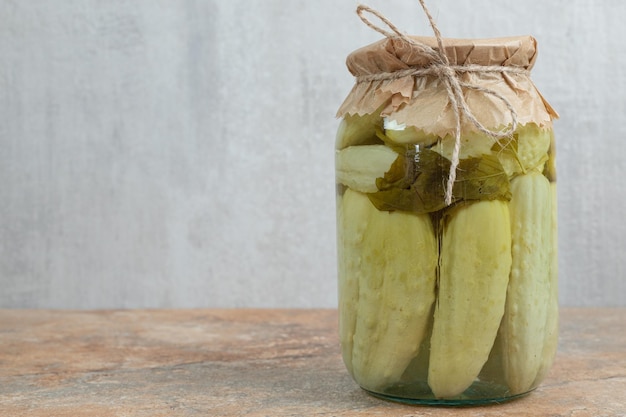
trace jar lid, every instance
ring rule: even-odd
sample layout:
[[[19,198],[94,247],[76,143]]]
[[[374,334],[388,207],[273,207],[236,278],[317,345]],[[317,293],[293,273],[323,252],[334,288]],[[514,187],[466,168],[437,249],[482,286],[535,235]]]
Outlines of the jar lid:
[[[387,78],[366,78],[373,75],[387,74],[410,69],[426,68],[433,63],[433,57],[421,44],[438,51],[436,37],[406,36],[416,43],[410,43],[399,37],[387,38],[356,50],[347,57],[346,63],[349,70],[357,79],[356,84],[338,111],[338,117],[348,114],[370,114],[382,108],[381,116],[389,116],[401,123],[419,128],[427,133],[434,133],[442,137],[453,132],[455,128],[454,112],[449,102],[445,86],[436,75],[391,77]],[[444,50],[451,66],[477,65],[482,66],[504,66],[529,71],[534,65],[537,55],[537,41],[531,36],[486,39],[443,39]],[[515,110],[519,124],[534,122],[541,126],[549,125],[558,115],[543,98],[530,79],[528,72],[473,72],[459,72],[459,77],[462,82],[490,90],[505,98]],[[494,100],[492,95],[468,88],[464,93],[466,101],[472,112],[484,126],[497,129],[510,123],[510,113],[501,100]],[[464,129],[474,130],[473,126],[463,125]]]
[[[531,36],[518,36],[514,37],[483,39],[459,39],[447,38],[443,39],[445,53],[448,58],[450,65],[477,65],[490,66],[494,65],[511,66],[530,70],[534,64],[537,53],[537,41]],[[431,63],[431,59],[424,51],[415,44],[411,44],[400,38],[387,38],[356,50],[349,55],[346,62],[349,71],[355,76],[371,75],[383,72],[392,72],[404,69],[426,67]],[[433,49],[438,50],[436,38],[432,37],[408,36],[410,38]]]

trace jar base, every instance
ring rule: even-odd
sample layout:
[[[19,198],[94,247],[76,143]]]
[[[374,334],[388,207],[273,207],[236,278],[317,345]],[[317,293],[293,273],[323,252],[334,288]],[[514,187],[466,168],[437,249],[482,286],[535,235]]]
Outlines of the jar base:
[[[520,394],[512,395],[505,394],[506,390],[503,386],[501,390],[495,389],[493,384],[480,381],[476,381],[472,386],[465,391],[462,395],[457,398],[449,399],[441,399],[434,396],[430,390],[417,393],[408,394],[404,397],[401,392],[387,393],[382,393],[371,391],[362,387],[361,388],[370,395],[380,399],[400,403],[414,405],[443,406],[457,407],[458,406],[475,406],[505,403],[525,396],[535,389]],[[492,393],[494,395],[485,395],[486,392]]]

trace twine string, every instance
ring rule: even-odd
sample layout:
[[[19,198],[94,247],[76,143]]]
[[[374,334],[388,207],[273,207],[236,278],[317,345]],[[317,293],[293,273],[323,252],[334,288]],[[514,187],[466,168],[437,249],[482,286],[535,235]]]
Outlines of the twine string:
[[[386,73],[381,73],[357,77],[356,83],[397,79],[409,76],[421,77],[429,75],[437,76],[446,88],[447,96],[454,113],[455,123],[455,140],[448,179],[446,184],[445,197],[446,206],[452,205],[453,191],[459,160],[461,145],[461,122],[464,117],[481,132],[497,140],[511,136],[516,129],[518,124],[516,111],[508,100],[496,91],[461,81],[459,74],[464,72],[479,73],[503,73],[528,74],[528,70],[522,68],[503,66],[462,65],[451,65],[445,51],[441,34],[423,0],[419,0],[436,38],[438,49],[434,49],[427,45],[409,37],[402,32],[387,18],[376,10],[364,5],[358,5],[357,14],[366,25],[390,39],[401,39],[419,50],[429,58],[430,62],[426,67],[412,68]],[[511,124],[509,128],[503,131],[490,130],[478,121],[467,104],[462,89],[471,89],[493,96],[504,103],[511,116]],[[390,32],[371,22],[365,15],[367,13],[374,15],[393,32]]]

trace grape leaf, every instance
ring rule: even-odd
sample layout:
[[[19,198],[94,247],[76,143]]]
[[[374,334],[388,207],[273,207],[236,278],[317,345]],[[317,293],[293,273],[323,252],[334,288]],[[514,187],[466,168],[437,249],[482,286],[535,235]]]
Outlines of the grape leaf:
[[[411,149],[398,157],[384,177],[376,180],[379,191],[368,195],[373,204],[380,210],[387,211],[399,210],[420,213],[436,212],[446,207],[445,200],[445,189],[451,163],[448,159],[429,149],[425,148],[417,151]],[[454,202],[498,199],[509,200],[511,196],[509,179],[497,157],[489,153],[478,157],[469,158],[460,160],[456,171],[457,175],[452,192]]]

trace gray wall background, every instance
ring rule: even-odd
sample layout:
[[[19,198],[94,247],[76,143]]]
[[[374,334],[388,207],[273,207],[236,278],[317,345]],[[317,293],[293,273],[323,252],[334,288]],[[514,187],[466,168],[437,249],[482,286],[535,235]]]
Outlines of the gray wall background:
[[[354,83],[343,62],[350,51],[381,38],[357,20],[354,1],[254,0],[65,0],[61,2],[0,0],[0,299],[0,307],[85,308],[186,307],[334,307],[336,302],[333,144],[337,123],[333,114]],[[445,37],[486,37],[531,34],[539,39],[540,55],[533,75],[537,86],[562,116],[555,129],[558,136],[561,298],[563,305],[626,305],[624,187],[626,139],[626,56],[624,52],[626,2],[619,0],[431,0],[427,1]],[[431,35],[416,0],[371,1],[367,4],[378,8],[407,33]]]

